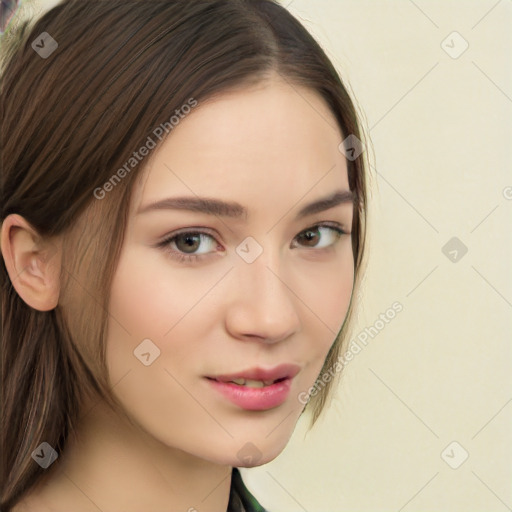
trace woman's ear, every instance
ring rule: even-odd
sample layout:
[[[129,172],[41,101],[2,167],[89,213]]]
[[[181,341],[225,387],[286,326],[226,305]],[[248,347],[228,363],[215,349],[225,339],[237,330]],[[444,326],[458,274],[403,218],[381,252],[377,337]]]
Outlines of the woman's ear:
[[[58,303],[60,288],[61,250],[60,243],[54,240],[45,240],[37,232],[24,218],[17,214],[10,214],[4,220],[1,227],[0,248],[10,279],[16,291],[23,301],[31,307],[40,311],[48,311],[54,309]]]

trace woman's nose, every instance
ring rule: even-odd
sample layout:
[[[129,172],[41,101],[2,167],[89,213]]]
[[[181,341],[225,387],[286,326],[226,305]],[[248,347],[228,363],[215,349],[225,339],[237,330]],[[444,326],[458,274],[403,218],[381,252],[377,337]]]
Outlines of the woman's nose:
[[[290,279],[290,272],[279,272],[272,270],[279,267],[278,258],[271,257],[264,251],[251,263],[240,261],[232,273],[231,280],[232,289],[227,293],[226,316],[226,327],[234,338],[257,338],[268,343],[273,343],[286,339],[302,328],[297,308],[301,302],[294,291],[292,283],[285,282],[283,273]]]

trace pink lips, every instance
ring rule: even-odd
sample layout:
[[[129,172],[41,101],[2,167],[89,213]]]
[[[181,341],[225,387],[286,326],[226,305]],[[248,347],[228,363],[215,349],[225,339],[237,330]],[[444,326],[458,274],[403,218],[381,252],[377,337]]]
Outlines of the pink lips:
[[[271,369],[253,368],[236,373],[223,375],[210,376],[208,377],[222,382],[227,382],[241,378],[249,380],[274,381],[280,379],[285,379],[287,378],[292,379],[300,370],[300,366],[293,364],[282,364]]]
[[[300,366],[293,364],[284,364],[270,369],[254,368],[231,374],[218,375],[206,378],[212,387],[226,398],[236,405],[246,410],[267,410],[278,406],[285,402],[289,394],[292,380],[300,370]],[[273,383],[259,388],[254,388],[229,382],[236,379],[240,379],[266,381],[273,381]]]

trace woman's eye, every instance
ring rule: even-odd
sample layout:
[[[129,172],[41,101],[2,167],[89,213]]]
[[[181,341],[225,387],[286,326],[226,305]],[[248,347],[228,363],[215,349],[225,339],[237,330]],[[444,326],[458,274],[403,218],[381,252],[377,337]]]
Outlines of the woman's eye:
[[[206,233],[190,231],[176,234],[164,240],[160,243],[158,245],[168,252],[171,256],[181,261],[193,261],[198,260],[210,251],[206,250],[196,252],[201,245],[205,246],[204,241],[209,241],[206,245],[215,248],[217,244],[216,240],[210,235]]]
[[[306,247],[321,249],[334,245],[343,234],[348,234],[341,227],[334,225],[321,224],[312,227],[300,233],[296,238],[304,242]],[[322,233],[328,233],[325,235]]]
[[[171,257],[180,261],[194,262],[206,257],[210,253],[214,251],[218,244],[214,237],[207,233],[195,231],[188,231],[171,235],[156,245],[166,251]],[[311,227],[303,231],[296,236],[294,241],[300,242],[301,247],[315,249],[324,249],[334,245],[340,238],[343,234],[349,234],[338,225],[324,224],[320,224]]]

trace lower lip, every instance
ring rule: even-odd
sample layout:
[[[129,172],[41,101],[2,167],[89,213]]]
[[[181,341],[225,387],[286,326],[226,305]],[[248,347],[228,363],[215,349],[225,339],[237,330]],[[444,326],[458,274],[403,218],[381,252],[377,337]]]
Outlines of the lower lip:
[[[221,382],[211,379],[207,379],[216,391],[220,393],[236,405],[246,410],[267,410],[278,406],[285,402],[290,392],[291,379],[288,378],[284,380],[261,388],[253,388],[230,383]]]

